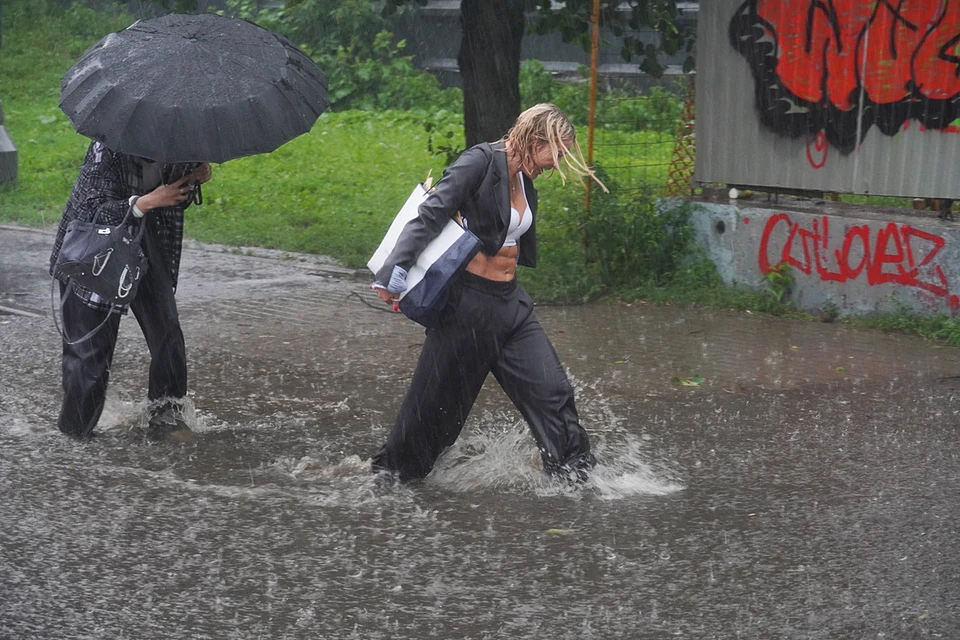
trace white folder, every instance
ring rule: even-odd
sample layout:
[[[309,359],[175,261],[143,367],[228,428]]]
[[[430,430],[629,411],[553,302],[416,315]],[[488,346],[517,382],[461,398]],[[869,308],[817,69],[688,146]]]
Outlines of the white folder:
[[[413,191],[395,218],[379,246],[367,264],[368,268],[375,274],[380,270],[394,248],[403,229],[408,222],[417,217],[419,206],[429,193],[428,188],[419,183]],[[406,281],[407,289],[399,295],[401,299],[421,281],[428,268],[448,250],[466,232],[456,221],[450,220],[437,238],[429,243],[419,256],[415,265],[409,269]]]

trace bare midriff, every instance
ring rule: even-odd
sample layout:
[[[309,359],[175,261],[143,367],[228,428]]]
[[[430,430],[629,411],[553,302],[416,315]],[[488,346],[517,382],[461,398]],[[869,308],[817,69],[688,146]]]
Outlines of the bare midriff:
[[[490,256],[482,252],[478,253],[467,266],[466,270],[478,276],[495,281],[509,281],[515,279],[518,253],[517,246],[502,247],[496,255]]]
[[[518,249],[516,245],[502,246],[496,255],[490,256],[481,251],[471,261],[466,268],[467,271],[484,278],[496,281],[512,281],[516,276],[516,269],[518,257]],[[525,212],[520,214],[520,220],[529,207],[523,190],[522,181],[519,171],[513,171],[510,176],[511,192],[511,207],[518,212]]]

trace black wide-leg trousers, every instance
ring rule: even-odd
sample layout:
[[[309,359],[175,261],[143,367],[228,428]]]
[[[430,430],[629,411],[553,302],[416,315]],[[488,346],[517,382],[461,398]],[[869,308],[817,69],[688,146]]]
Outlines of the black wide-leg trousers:
[[[545,469],[550,472],[577,471],[594,466],[587,435],[579,423],[573,391],[556,353],[533,311],[533,299],[515,282],[495,282],[465,272],[454,287],[438,328],[427,330],[426,339],[411,384],[386,443],[373,459],[373,469],[398,472],[401,479],[421,478],[429,474],[441,452],[455,442],[487,376],[491,372],[526,420],[539,448]]]
[[[105,324],[90,338],[72,345],[63,340],[62,370],[63,400],[57,427],[64,433],[81,439],[92,434],[103,409],[111,364],[122,314],[102,311],[89,307],[77,295],[67,295],[62,309],[64,333],[69,341],[83,336],[106,320]],[[147,271],[140,283],[135,299],[130,305],[146,340],[151,356],[148,389],[148,397],[151,401],[166,397],[183,398],[187,391],[187,371],[185,347],[169,270],[156,237],[156,229],[149,216],[141,222],[148,225],[143,236],[143,248],[149,262]],[[61,297],[68,285],[61,283]]]

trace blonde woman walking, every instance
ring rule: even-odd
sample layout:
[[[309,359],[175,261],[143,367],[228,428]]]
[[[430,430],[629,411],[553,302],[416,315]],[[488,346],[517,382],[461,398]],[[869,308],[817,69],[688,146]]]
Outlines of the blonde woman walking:
[[[526,420],[538,445],[545,471],[581,481],[595,464],[586,433],[579,423],[573,391],[555,351],[534,313],[532,298],[516,283],[516,265],[535,267],[537,260],[536,226],[537,192],[532,182],[546,170],[556,170],[565,182],[564,169],[597,180],[582,158],[573,125],[560,109],[551,104],[539,104],[523,112],[503,140],[472,146],[447,168],[435,189],[419,207],[419,215],[405,227],[392,252],[374,279],[379,298],[392,305],[406,288],[406,274],[424,248],[457,213],[484,245],[452,287],[438,326],[428,331],[411,384],[386,442],[372,460],[373,471],[399,476],[402,481],[428,476],[438,456],[456,440],[489,372],[494,376]]]

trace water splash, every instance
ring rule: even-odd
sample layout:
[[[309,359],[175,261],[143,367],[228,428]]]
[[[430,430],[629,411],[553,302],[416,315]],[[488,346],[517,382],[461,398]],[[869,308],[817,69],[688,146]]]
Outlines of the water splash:
[[[143,400],[133,401],[122,398],[117,390],[113,387],[108,387],[103,411],[97,424],[96,430],[102,433],[119,432],[144,431],[148,426],[152,408],[169,399],[163,398],[156,401]],[[205,425],[199,420],[193,400],[189,396],[184,398],[176,400],[178,407],[176,411],[177,417],[183,420],[192,431],[202,432],[206,430]]]
[[[662,496],[672,494],[685,488],[663,462],[651,463],[648,443],[640,437],[628,434],[618,439],[596,438],[595,454],[600,462],[591,475],[588,485],[604,500],[616,500],[639,495]]]
[[[428,479],[430,483],[459,493],[466,493],[495,489],[530,491],[544,488],[550,481],[543,472],[538,453],[532,439],[525,431],[525,425],[517,424],[504,428],[502,417],[493,418],[502,426],[488,425],[484,428],[463,433],[458,441],[439,458],[433,472]]]
[[[648,443],[636,435],[615,431],[592,436],[593,450],[598,459],[598,464],[582,487],[575,487],[544,474],[538,451],[522,420],[505,427],[503,416],[492,415],[485,418],[482,422],[498,422],[499,426],[487,424],[461,436],[457,443],[442,455],[428,481],[432,484],[460,493],[496,490],[519,492],[531,491],[541,496],[561,495],[580,496],[592,493],[606,500],[620,499],[640,495],[666,495],[683,489],[683,485],[671,478],[665,464],[654,465],[649,462]]]

